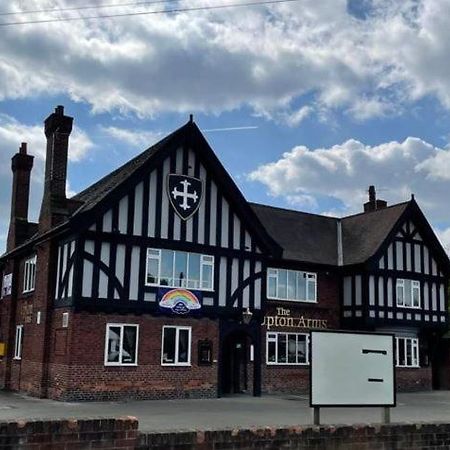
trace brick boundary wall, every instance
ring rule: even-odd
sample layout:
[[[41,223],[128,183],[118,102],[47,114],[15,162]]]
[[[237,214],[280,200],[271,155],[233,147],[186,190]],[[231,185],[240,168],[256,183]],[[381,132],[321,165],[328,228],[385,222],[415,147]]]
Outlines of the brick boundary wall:
[[[87,450],[100,448],[104,450],[133,450],[137,447],[138,433],[138,420],[133,417],[124,417],[111,419],[101,418],[84,419],[80,420],[73,419],[59,420],[17,420],[5,422],[0,422],[0,450]]]
[[[150,433],[141,433],[136,450],[257,450],[278,450],[282,449],[315,450],[432,450],[450,449],[450,423],[424,423],[420,424],[362,425],[312,426],[302,427],[251,429],[196,432]]]

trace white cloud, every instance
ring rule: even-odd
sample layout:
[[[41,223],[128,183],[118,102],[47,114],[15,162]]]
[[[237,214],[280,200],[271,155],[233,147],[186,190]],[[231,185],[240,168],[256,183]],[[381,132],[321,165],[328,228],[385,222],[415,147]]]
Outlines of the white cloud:
[[[0,114],[0,185],[4,188],[0,189],[0,210],[8,212],[0,217],[0,230],[7,230],[9,222],[9,213],[10,209],[12,176],[11,169],[11,158],[17,152],[21,142],[28,142],[28,154],[35,156],[33,169],[31,175],[30,204],[29,220],[37,220],[41,203],[44,175],[44,166],[46,147],[46,141],[42,125],[26,125],[12,117],[4,114]],[[86,133],[75,126],[70,138],[69,159],[74,162],[83,160],[94,145]],[[0,235],[0,254],[5,246],[5,236]],[[68,195],[72,192],[68,183]]]
[[[0,99],[21,98],[39,94],[67,94],[76,100],[89,103],[94,112],[112,111],[133,112],[141,116],[152,116],[162,112],[183,112],[202,111],[214,113],[249,105],[255,112],[277,119],[282,118],[295,127],[313,110],[342,108],[359,120],[400,111],[411,102],[428,95],[435,96],[445,107],[450,108],[450,84],[448,56],[450,52],[450,3],[442,0],[364,2],[369,9],[363,21],[348,12],[347,0],[303,0],[295,3],[262,7],[226,9],[172,15],[138,16],[120,19],[3,27],[0,43]],[[36,9],[54,7],[54,0],[35,0],[32,5]],[[4,9],[17,10],[22,1],[5,2]],[[113,10],[119,12],[149,10],[149,7],[130,7]],[[199,6],[198,1],[184,0],[182,7]],[[310,97],[299,106],[293,107],[306,93]],[[73,2],[60,0],[58,6],[73,6]],[[56,17],[87,13],[60,13]],[[201,4],[213,4],[212,0],[204,0]],[[49,15],[37,15],[32,18],[45,18]],[[19,21],[31,16],[19,16]]]
[[[379,188],[379,198],[384,198],[391,203],[409,200],[411,193],[415,194],[420,205],[433,222],[450,222],[450,210],[444,206],[448,204],[448,192],[450,185],[450,176],[443,175],[450,173],[450,150],[438,148],[418,138],[410,137],[401,142],[393,141],[374,146],[369,146],[355,140],[350,140],[328,148],[311,149],[301,145],[284,154],[276,161],[262,165],[249,174],[249,179],[263,183],[267,188],[270,195],[282,197],[291,204],[293,198],[329,199],[342,205],[341,214],[362,211],[362,205],[367,199],[367,187],[372,184]],[[309,205],[319,213],[320,201],[315,207],[313,200],[309,200]],[[439,173],[435,173],[436,167],[439,167]]]
[[[133,147],[136,147],[142,150],[149,147],[154,144],[163,137],[163,133],[158,131],[153,132],[141,130],[120,128],[120,127],[109,126],[107,127],[101,127],[101,131],[108,135],[116,140],[123,142]]]

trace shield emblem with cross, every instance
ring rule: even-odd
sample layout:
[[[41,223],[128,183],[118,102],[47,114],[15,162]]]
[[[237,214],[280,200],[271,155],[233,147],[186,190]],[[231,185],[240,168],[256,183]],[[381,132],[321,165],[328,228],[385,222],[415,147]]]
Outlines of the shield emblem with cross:
[[[167,180],[167,190],[170,201],[174,209],[181,219],[188,220],[198,209],[202,198],[203,190],[203,185],[202,180],[189,176],[174,174],[169,174]]]

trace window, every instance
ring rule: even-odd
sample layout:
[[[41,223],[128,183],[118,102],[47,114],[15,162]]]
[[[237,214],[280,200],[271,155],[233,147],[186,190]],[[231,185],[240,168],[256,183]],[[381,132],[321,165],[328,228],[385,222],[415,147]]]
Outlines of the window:
[[[22,356],[23,338],[23,325],[17,325],[16,328],[15,344],[14,359],[20,360]]]
[[[419,367],[419,342],[417,338],[400,337],[396,337],[396,367]]]
[[[396,293],[397,305],[398,307],[413,308],[420,308],[421,301],[420,294],[420,282],[416,280],[401,279],[397,279],[396,284]]]
[[[266,363],[269,365],[304,365],[309,364],[309,337],[307,334],[293,333],[288,333],[268,332],[266,338],[267,342],[266,355]]]
[[[274,268],[269,268],[267,275],[267,297],[274,299],[313,302],[317,302],[317,297],[316,293],[317,289],[317,277],[315,273],[305,272]]]
[[[62,326],[63,328],[67,328],[68,326],[69,318],[69,314],[68,312],[64,312],[62,315]]]
[[[191,327],[184,327],[164,326],[163,329],[162,339],[163,345],[162,344],[161,364],[164,365],[189,366],[191,362]]]
[[[138,331],[138,325],[120,324],[107,324],[106,331],[105,356],[105,365],[110,366],[132,366],[137,365]]]
[[[33,291],[35,288],[36,266],[36,256],[33,256],[25,261],[24,266],[24,276],[23,291],[24,293]]]
[[[189,289],[208,290],[213,290],[214,257],[207,255],[162,249],[155,249],[149,248],[147,252],[146,285],[177,287],[181,287]]]

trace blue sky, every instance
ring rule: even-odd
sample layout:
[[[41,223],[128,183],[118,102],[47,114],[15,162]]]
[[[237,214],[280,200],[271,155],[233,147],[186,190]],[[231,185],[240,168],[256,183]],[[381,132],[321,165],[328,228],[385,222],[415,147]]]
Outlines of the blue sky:
[[[450,185],[450,62],[450,3],[439,0],[380,1],[300,0],[288,4],[169,15],[140,16],[96,21],[91,20],[2,27],[0,46],[0,207],[9,212],[11,175],[8,162],[23,140],[29,143],[29,153],[36,155],[33,173],[30,219],[37,219],[42,187],[44,144],[42,122],[58,103],[64,105],[66,113],[75,118],[75,128],[71,138],[68,191],[75,194],[186,122],[190,113],[248,200],[291,208],[338,216],[360,211],[369,184],[377,185],[379,196],[391,203],[407,200],[413,192],[446,247],[450,246],[450,214],[447,202]],[[1,12],[16,12],[15,16],[0,16],[0,22],[72,17],[86,12],[61,11],[69,5],[112,4],[101,0],[92,1],[36,0],[27,3],[17,0],[4,5]],[[150,11],[154,6],[131,6],[92,10],[89,15],[114,12]],[[217,0],[179,0],[182,7],[227,3]],[[9,217],[0,218],[0,245],[3,249]],[[24,9],[59,9],[56,13],[24,14]],[[235,130],[207,131],[228,128]]]

